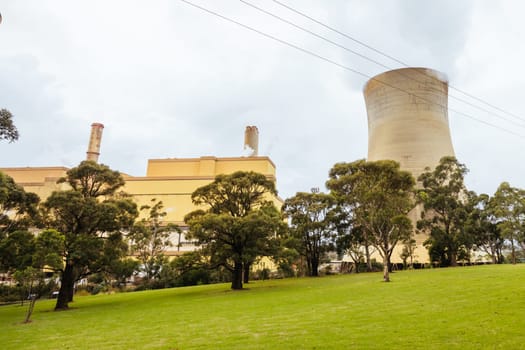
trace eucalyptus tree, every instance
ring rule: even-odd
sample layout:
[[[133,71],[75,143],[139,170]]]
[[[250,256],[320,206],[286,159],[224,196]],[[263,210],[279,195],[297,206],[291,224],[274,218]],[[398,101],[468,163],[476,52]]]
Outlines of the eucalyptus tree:
[[[383,260],[383,279],[386,283],[390,280],[389,272],[391,260],[391,256],[396,245],[401,242],[409,239],[413,230],[412,224],[407,214],[414,207],[413,194],[415,182],[410,172],[400,170],[399,163],[391,160],[369,161],[359,160],[351,163],[336,164],[330,172],[330,178],[326,184],[341,200],[349,208],[348,212],[352,215],[351,221],[354,228],[359,228],[367,237],[368,242],[377,249]]]
[[[172,246],[171,238],[171,234],[180,232],[180,228],[175,225],[167,225],[163,223],[163,218],[167,215],[163,208],[163,203],[152,198],[151,205],[143,205],[140,209],[148,212],[148,216],[142,219],[135,224],[129,233],[128,237],[132,254],[135,255],[141,264],[140,269],[145,273],[146,283],[148,283],[159,276],[162,266],[167,262],[164,254],[167,249]]]
[[[485,194],[481,194],[473,197],[474,202],[472,206],[472,210],[467,221],[467,229],[473,237],[474,244],[477,249],[484,252],[489,255],[494,265],[503,261],[503,251],[505,240],[500,226],[501,222],[496,215],[497,209],[495,198]]]
[[[308,276],[319,276],[318,268],[323,255],[329,251],[334,249],[334,244],[336,237],[336,223],[337,215],[335,198],[329,194],[321,193],[314,193],[298,192],[294,197],[287,198],[282,208],[283,213],[289,218],[290,225],[289,232],[291,236],[297,242],[295,246],[300,255],[306,259]]]
[[[493,210],[498,222],[497,226],[501,231],[502,236],[510,243],[511,253],[511,260],[514,265],[517,261],[517,247],[521,244],[525,244],[525,190],[511,186],[506,181],[500,184],[493,197]]]
[[[458,162],[456,158],[447,156],[442,158],[437,166],[433,170],[427,167],[418,179],[422,186],[417,192],[417,200],[424,205],[421,218],[417,223],[418,229],[429,234],[429,238],[426,243],[431,257],[439,258],[444,265],[457,266],[458,257],[459,253],[467,253],[474,243],[473,238],[466,229],[466,224],[472,209],[470,197],[475,194],[468,192],[464,184],[464,177],[468,170],[464,164]]]

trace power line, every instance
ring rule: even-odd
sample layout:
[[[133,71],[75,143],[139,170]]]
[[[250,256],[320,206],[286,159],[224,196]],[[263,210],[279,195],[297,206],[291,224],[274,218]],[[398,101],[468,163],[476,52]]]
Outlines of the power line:
[[[271,0],[275,3],[287,9],[324,27],[348,39],[373,51],[402,65],[406,67],[411,67],[408,64],[390,55],[367,44],[351,36],[316,19],[290,6],[285,4],[278,0]],[[521,121],[525,121],[525,118],[519,116],[513,113],[507,111],[471,94],[454,86],[450,84],[449,85],[450,88],[467,96],[490,107],[503,113],[513,117]]]
[[[313,36],[331,44],[353,54],[382,67],[389,70],[393,70],[393,67],[384,64],[367,56],[353,50],[336,42],[292,22],[264,9],[244,0],[238,0],[242,3],[278,20],[294,27]],[[449,93],[449,98],[453,99],[487,113],[498,118],[514,124],[522,128],[525,128],[525,124],[517,122],[513,120],[495,113],[485,108],[479,106],[464,99],[455,96]],[[425,82],[407,75],[400,71],[396,73],[406,78],[421,83]],[[423,73],[416,71],[420,75],[424,77]],[[437,91],[434,87],[433,89]]]
[[[361,76],[389,87],[416,97],[428,103],[436,105],[447,110],[447,109],[468,118],[489,126],[525,139],[525,136],[508,129],[499,126],[477,118],[473,116],[457,110],[449,108],[446,106],[427,99],[426,98],[412,93],[406,90],[385,82],[352,68],[320,55],[314,52],[261,31],[257,29],[242,23],[216,12],[186,0],[179,0],[184,3],[205,12],[242,27],[270,39],[324,61]]]

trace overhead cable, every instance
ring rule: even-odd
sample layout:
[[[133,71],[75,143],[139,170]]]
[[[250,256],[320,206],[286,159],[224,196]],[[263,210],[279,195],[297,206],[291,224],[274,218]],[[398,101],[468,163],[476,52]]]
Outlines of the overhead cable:
[[[422,96],[418,95],[396,86],[388,83],[340,63],[309,50],[269,34],[247,25],[219,13],[196,4],[187,0],[180,0],[180,1],[200,10],[242,27],[253,32],[282,44],[329,63],[351,72],[357,75],[361,76],[389,87],[416,97],[428,103],[436,105],[450,111],[452,111],[467,118],[474,120],[478,122],[525,139],[525,136],[508,129],[499,126],[475,117],[471,115],[448,107],[448,106],[434,102]]]

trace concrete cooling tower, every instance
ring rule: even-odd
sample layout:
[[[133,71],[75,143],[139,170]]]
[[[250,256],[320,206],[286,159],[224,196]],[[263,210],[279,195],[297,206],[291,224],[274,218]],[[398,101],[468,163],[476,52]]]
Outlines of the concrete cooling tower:
[[[386,72],[376,76],[369,80],[364,88],[364,94],[368,117],[368,160],[373,161],[390,159],[400,163],[401,169],[410,171],[416,179],[423,172],[426,167],[434,168],[443,156],[454,156],[448,121],[448,84],[445,75],[433,70],[424,68],[404,68]],[[415,234],[414,238],[416,242],[414,257],[417,263],[429,263],[428,252],[422,243],[428,238],[428,234]],[[421,218],[422,205],[417,205],[408,215],[414,224]],[[403,247],[400,243],[395,249],[392,255],[392,262],[401,262],[400,255]]]
[[[364,88],[364,94],[368,117],[368,161],[390,159],[399,162],[403,170],[410,171],[416,179],[423,172],[425,167],[435,167],[443,156],[454,156],[448,122],[448,84],[445,75],[433,70],[424,68],[404,68],[386,72],[378,75],[369,80]]]

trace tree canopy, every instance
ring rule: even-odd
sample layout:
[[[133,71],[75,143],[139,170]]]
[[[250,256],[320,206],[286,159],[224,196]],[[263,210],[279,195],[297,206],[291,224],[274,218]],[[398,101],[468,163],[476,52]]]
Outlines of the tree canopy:
[[[289,218],[290,222],[289,232],[295,242],[294,246],[302,256],[306,259],[308,276],[318,276],[319,272],[319,265],[322,258],[325,253],[333,249],[334,243],[336,236],[336,203],[333,196],[323,193],[313,193],[299,192],[294,196],[285,200],[282,211]]]
[[[34,223],[38,216],[38,212],[37,208],[40,198],[35,194],[30,192],[26,192],[20,185],[16,184],[12,177],[0,172],[0,238],[6,233],[21,229],[25,229]]]
[[[69,170],[64,178],[58,181],[70,184],[72,189],[64,191],[54,191],[44,203],[45,219],[46,226],[57,230],[56,236],[53,241],[60,244],[57,253],[61,255],[63,262],[60,266],[54,266],[60,275],[61,285],[55,310],[68,309],[68,303],[73,300],[74,283],[80,279],[104,269],[114,261],[119,259],[128,252],[122,238],[122,230],[131,227],[138,213],[136,206],[130,199],[116,192],[124,183],[120,174],[106,166],[90,161],[84,161],[77,167]]]
[[[13,122],[13,116],[9,110],[5,109],[0,109],[0,140],[7,140],[11,143],[19,139],[19,134],[17,129]]]
[[[484,252],[490,256],[493,264],[495,264],[503,262],[503,258],[504,238],[502,234],[501,229],[498,225],[499,220],[495,214],[495,202],[494,197],[484,194],[471,196],[472,206],[466,225],[466,229],[468,234],[473,237],[474,247],[479,250]]]
[[[421,219],[417,224],[417,228],[431,235],[426,244],[429,248],[429,253],[432,261],[437,261],[443,266],[457,266],[458,254],[463,253],[467,254],[474,243],[472,237],[466,229],[466,224],[470,214],[473,202],[470,197],[475,194],[467,192],[464,182],[464,177],[468,170],[464,164],[458,162],[456,158],[447,156],[442,158],[435,169],[426,168],[425,172],[419,176],[418,181],[422,183],[422,188],[417,191],[417,198],[424,208]]]
[[[144,211],[148,211],[148,217],[142,219],[135,224],[128,235],[131,251],[142,264],[140,268],[145,275],[146,285],[150,283],[153,279],[158,277],[162,267],[162,265],[166,263],[164,253],[166,249],[172,245],[170,238],[171,233],[180,231],[179,227],[174,225],[163,225],[162,220],[167,214],[163,210],[163,203],[152,198],[151,205],[143,205],[140,209]]]
[[[493,212],[498,221],[497,226],[503,237],[510,243],[511,253],[511,260],[514,265],[517,261],[516,246],[521,243],[525,246],[525,190],[510,186],[508,182],[502,182],[494,194],[492,204]]]
[[[280,214],[270,200],[270,196],[276,194],[274,182],[266,178],[263,174],[239,171],[228,175],[218,175],[213,182],[197,189],[192,195],[193,204],[202,205],[205,209],[198,210],[186,215],[185,221],[189,226],[188,236],[197,240],[198,244],[203,245],[203,253],[208,256],[212,267],[224,266],[232,275],[231,289],[242,289],[247,278],[243,279],[243,270],[246,278],[251,266],[257,257],[264,255],[270,255],[274,242],[276,232],[282,225]]]
[[[412,195],[415,182],[410,172],[400,170],[399,163],[390,160],[372,161],[359,160],[354,162],[336,164],[330,172],[330,178],[327,182],[327,186],[347,209],[346,213],[352,217],[348,220],[354,229],[366,235],[368,242],[377,249],[383,260],[383,278],[386,282],[390,281],[389,272],[391,255],[397,243],[409,239],[412,232],[412,224],[407,214],[414,206]]]

